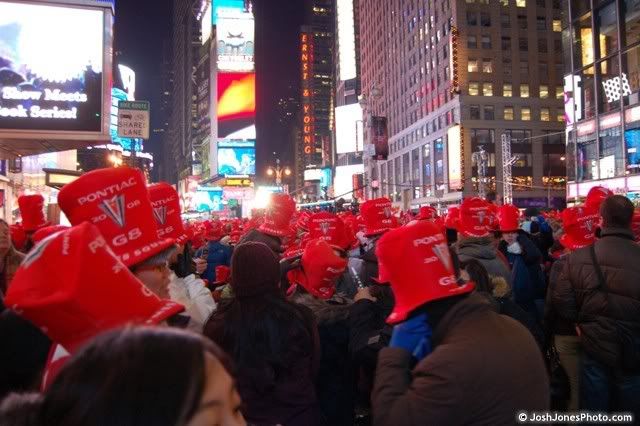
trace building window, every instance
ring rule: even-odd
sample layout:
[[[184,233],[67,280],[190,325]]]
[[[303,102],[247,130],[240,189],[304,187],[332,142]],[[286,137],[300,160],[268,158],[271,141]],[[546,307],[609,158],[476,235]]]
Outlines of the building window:
[[[516,0],[516,6],[519,7],[523,8],[526,7],[526,0]]]
[[[549,75],[548,65],[547,62],[540,62],[539,65],[539,76],[540,80],[545,82],[548,81]]]
[[[510,28],[510,15],[508,14],[501,14],[501,27],[504,28]]]
[[[503,59],[503,73],[506,75],[511,75],[512,73],[512,63],[511,59],[507,58],[505,59]]]
[[[562,109],[558,109],[556,115],[556,121],[560,122],[564,122],[565,121],[565,117],[564,110]]]
[[[470,105],[469,109],[470,113],[470,119],[477,120],[481,119],[480,118],[480,109],[479,105]]]
[[[602,58],[617,50],[619,46],[618,41],[618,29],[616,15],[617,4],[614,2],[600,9],[596,14],[596,23],[597,33],[600,41],[595,49],[599,51],[599,58]],[[636,14],[637,12],[637,5],[636,7]]]
[[[556,32],[560,32],[562,31],[561,24],[561,20],[555,19],[554,18],[552,25],[553,31]]]
[[[492,68],[492,60],[490,59],[483,59],[482,64],[482,72],[485,73],[492,73],[493,69]]]
[[[482,37],[481,35],[481,40],[482,48],[485,49],[491,49],[491,37],[487,35],[483,35]]]
[[[556,40],[553,40],[554,48],[554,53],[562,53],[562,40],[558,39],[554,39]]]
[[[486,27],[492,26],[491,25],[491,21],[490,16],[488,13],[484,13],[484,12],[480,14],[480,22],[481,26]]]
[[[524,108],[521,108],[521,120],[524,121],[530,121],[531,119],[531,112],[530,108],[526,107],[522,107]]]
[[[504,109],[504,120],[510,120],[508,121],[514,120],[514,108],[511,106],[505,106]]]
[[[526,37],[522,37],[518,39],[519,49],[520,51],[524,52],[528,51],[528,40]]]
[[[528,61],[524,60],[521,60],[520,63],[520,74],[524,75],[528,75],[530,71]]]
[[[564,99],[564,91],[562,87],[556,87],[556,99],[560,100]]]
[[[468,62],[468,72],[478,72],[478,60],[476,59],[469,59]]]
[[[485,106],[483,107],[483,111],[484,119],[487,120],[494,120],[494,107],[492,106]]]
[[[503,84],[503,97],[511,97],[513,96],[512,89],[512,84],[510,83],[507,83]]]
[[[509,0],[499,0],[500,5],[506,7],[510,6],[509,5]]]
[[[622,7],[623,7],[623,11],[620,15],[625,17],[625,23],[623,33],[623,37],[626,41],[625,45],[629,46],[636,42],[640,41],[640,15],[636,14],[638,6],[636,0],[624,0]]]
[[[546,19],[547,18],[538,16],[536,19],[536,29],[540,31],[542,31],[546,30]]]
[[[525,15],[519,15],[517,16],[518,28],[521,29],[527,29],[527,16]]]
[[[536,4],[538,8],[545,8],[546,6],[546,1],[544,0],[536,0]]]
[[[477,14],[476,12],[468,11],[467,14],[467,24],[471,26],[473,26],[477,25]]]
[[[547,40],[545,39],[538,39],[538,51],[541,53],[546,53],[548,52],[547,45]]]
[[[502,36],[504,37],[501,37],[501,47],[503,51],[510,51],[511,49],[511,38],[507,36],[506,37]]]
[[[477,48],[477,37],[474,35],[468,35],[467,38],[467,47],[470,48]]]
[[[469,90],[468,88],[469,95],[474,96],[478,96],[479,94],[479,83],[477,82],[470,82],[469,85]]]
[[[550,109],[548,108],[541,108],[540,113],[540,120],[543,121],[550,121]]]
[[[493,96],[492,85],[492,83],[483,83],[482,88],[484,97],[485,96]]]
[[[520,97],[523,98],[528,98],[530,95],[529,89],[529,85],[527,84],[521,84],[520,87]]]
[[[540,85],[540,98],[545,99],[547,99],[549,96],[549,87],[546,85]]]

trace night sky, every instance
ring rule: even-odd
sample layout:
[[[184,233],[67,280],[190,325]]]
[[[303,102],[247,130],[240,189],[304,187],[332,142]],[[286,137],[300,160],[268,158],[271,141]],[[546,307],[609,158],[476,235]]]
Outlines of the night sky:
[[[278,124],[277,113],[278,100],[287,94],[289,86],[299,87],[298,38],[299,29],[303,19],[303,0],[255,0],[256,28],[257,112],[258,139],[257,146],[259,171],[264,169],[273,161],[272,151],[277,151],[283,161],[290,164],[293,159],[293,147],[287,145],[288,129]],[[155,124],[159,118],[158,114],[153,114],[154,105],[159,105],[160,95],[160,83],[163,41],[169,41],[171,36],[171,0],[118,0],[116,4],[115,50],[121,52],[120,63],[130,66],[137,74],[137,99],[151,100],[152,120]],[[149,145],[160,142],[153,140],[147,141],[146,150],[153,150]]]

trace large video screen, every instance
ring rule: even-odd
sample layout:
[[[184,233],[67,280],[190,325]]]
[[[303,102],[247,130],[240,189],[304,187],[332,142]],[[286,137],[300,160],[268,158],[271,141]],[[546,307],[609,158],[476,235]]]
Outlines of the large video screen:
[[[0,1],[0,129],[101,132],[102,108],[104,25],[104,14],[103,10]]]
[[[256,169],[256,158],[255,141],[235,141],[223,140],[218,143],[218,174],[223,175],[255,175]]]
[[[627,169],[630,170],[637,171],[640,167],[640,129],[630,129],[625,131],[624,135],[626,151],[627,155]]]
[[[195,193],[193,202],[195,205],[196,211],[201,212],[216,212],[224,210],[223,201],[223,191],[219,188],[200,188]]]
[[[224,71],[254,71],[254,54],[255,40],[254,35],[255,29],[253,13],[245,10],[234,8],[217,8],[217,50],[218,54],[217,65],[219,70]]]
[[[255,125],[256,100],[255,95],[255,73],[219,73],[217,77],[218,103],[217,113],[218,117],[218,138],[225,138],[231,134]]]

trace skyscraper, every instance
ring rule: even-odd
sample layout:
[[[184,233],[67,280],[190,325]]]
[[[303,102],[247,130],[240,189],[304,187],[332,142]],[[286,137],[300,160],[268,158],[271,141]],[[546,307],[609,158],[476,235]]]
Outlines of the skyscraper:
[[[559,206],[563,203],[565,179],[563,130],[564,126],[560,24],[561,20],[560,2],[555,0],[499,0],[435,1],[359,0],[362,93],[368,97],[367,113],[386,117],[388,122],[389,150],[388,160],[375,161],[365,154],[365,173],[369,183],[368,196],[388,196],[404,208],[426,204],[458,203],[462,197],[477,194],[479,189],[478,166],[487,173],[482,182],[488,191],[496,191],[499,198],[507,184],[512,183],[514,203],[520,206]],[[513,179],[505,184],[503,177],[502,134],[511,138],[512,164]],[[372,96],[373,88],[381,91],[379,100]],[[474,164],[473,159],[479,157],[484,159]],[[478,155],[482,146],[484,154]]]

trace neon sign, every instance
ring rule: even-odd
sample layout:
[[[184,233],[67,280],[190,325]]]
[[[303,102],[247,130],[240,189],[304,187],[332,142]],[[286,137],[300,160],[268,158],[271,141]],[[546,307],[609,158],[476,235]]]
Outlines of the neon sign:
[[[310,33],[301,33],[301,70],[302,92],[302,109],[303,107],[302,126],[303,152],[308,159],[313,154],[315,141],[314,130],[313,92],[312,87],[313,46],[312,43],[312,37]]]

